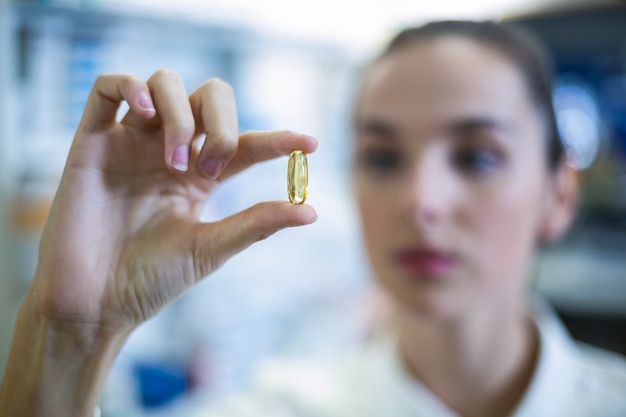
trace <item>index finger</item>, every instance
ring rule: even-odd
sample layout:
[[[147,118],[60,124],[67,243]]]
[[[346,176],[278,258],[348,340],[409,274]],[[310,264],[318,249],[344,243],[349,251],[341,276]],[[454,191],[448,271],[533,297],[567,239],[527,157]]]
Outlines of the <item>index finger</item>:
[[[111,126],[115,121],[117,111],[122,101],[126,101],[129,105],[131,111],[142,118],[149,119],[155,116],[156,111],[146,82],[135,76],[117,74],[113,75],[100,75],[94,84],[78,127],[78,131],[97,131]]]
[[[239,136],[239,145],[236,154],[224,169],[218,180],[224,180],[245,170],[254,164],[290,154],[293,150],[301,150],[306,153],[311,153],[316,150],[318,144],[316,139],[310,136],[289,131],[268,131],[264,132],[250,131]]]

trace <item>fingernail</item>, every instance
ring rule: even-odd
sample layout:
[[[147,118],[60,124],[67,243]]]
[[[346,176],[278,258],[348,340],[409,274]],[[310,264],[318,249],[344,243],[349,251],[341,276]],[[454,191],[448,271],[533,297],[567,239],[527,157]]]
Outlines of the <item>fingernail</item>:
[[[216,178],[220,173],[223,167],[224,163],[222,160],[216,159],[209,159],[202,164],[203,169],[206,176],[210,178]]]
[[[318,216],[316,211],[315,210],[311,210],[312,212],[309,216],[308,223],[309,221],[309,224],[316,222],[318,220]]]
[[[188,146],[184,145],[180,145],[175,148],[172,158],[172,167],[178,171],[182,172],[186,172],[188,168],[189,150]]]
[[[140,107],[145,111],[155,111],[154,105],[149,95],[145,93],[141,93],[138,98],[138,102]]]

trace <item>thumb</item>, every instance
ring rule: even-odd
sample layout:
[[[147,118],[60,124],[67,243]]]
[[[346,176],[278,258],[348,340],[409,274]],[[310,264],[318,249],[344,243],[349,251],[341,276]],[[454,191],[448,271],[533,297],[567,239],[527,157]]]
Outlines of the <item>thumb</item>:
[[[196,246],[194,253],[195,270],[199,273],[198,279],[202,279],[217,269],[232,256],[242,251],[254,243],[265,239],[280,230],[289,227],[301,226],[312,223],[317,220],[317,215],[313,207],[306,205],[296,205],[286,202],[265,202],[258,204],[218,222],[203,224],[197,229]]]

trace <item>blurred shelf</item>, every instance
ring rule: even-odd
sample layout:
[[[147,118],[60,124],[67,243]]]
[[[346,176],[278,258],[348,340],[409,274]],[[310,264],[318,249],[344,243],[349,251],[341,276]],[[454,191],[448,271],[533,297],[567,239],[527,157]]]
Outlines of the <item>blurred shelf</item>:
[[[35,28],[40,19],[65,19],[73,24],[65,28],[70,34],[80,28],[88,31],[112,29],[121,24],[132,22],[137,25],[158,26],[161,31],[179,34],[203,34],[201,40],[205,45],[217,47],[226,45],[230,49],[237,46],[243,48],[264,44],[280,47],[306,48],[306,52],[338,54],[343,57],[349,52],[344,45],[322,40],[311,39],[295,36],[286,36],[266,30],[255,29],[253,26],[213,17],[205,13],[201,15],[188,12],[174,12],[166,10],[134,7],[123,7],[113,4],[97,4],[71,5],[26,1],[14,3],[11,8],[16,17],[24,22],[31,22],[30,27]]]

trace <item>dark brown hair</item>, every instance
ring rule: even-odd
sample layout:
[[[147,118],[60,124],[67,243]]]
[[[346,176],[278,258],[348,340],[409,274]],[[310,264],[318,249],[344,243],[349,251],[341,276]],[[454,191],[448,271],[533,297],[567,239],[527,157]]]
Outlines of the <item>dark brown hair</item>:
[[[552,70],[551,61],[546,50],[537,38],[529,32],[517,25],[490,21],[477,22],[473,21],[436,21],[417,27],[409,28],[404,30],[394,37],[379,59],[383,58],[415,42],[447,36],[458,36],[472,40],[495,49],[509,59],[518,67],[524,78],[533,101],[546,126],[548,167],[555,169],[564,158],[564,149],[560,136],[553,106],[552,91]]]

